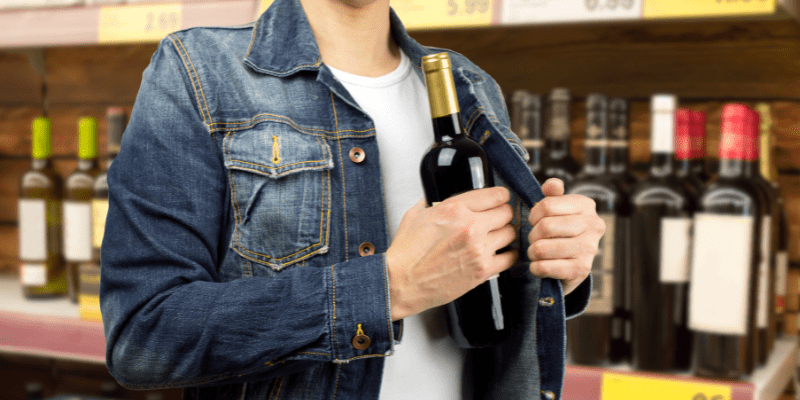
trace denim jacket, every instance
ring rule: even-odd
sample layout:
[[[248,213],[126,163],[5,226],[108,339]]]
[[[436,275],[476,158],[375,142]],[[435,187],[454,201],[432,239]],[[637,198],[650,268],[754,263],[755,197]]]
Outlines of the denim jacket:
[[[236,27],[192,28],[170,34],[160,44],[145,72],[120,152],[109,171],[110,201],[102,250],[101,306],[107,344],[107,368],[123,386],[136,389],[183,387],[186,399],[378,399],[384,361],[402,338],[402,322],[392,322],[385,254],[389,244],[384,195],[374,124],[325,65],[299,0],[277,0],[255,23]],[[465,367],[464,398],[489,399],[560,399],[564,372],[565,316],[579,314],[588,302],[590,279],[564,299],[559,281],[531,276],[526,257],[529,208],[542,198],[541,188],[525,164],[526,152],[510,128],[501,92],[492,78],[458,53],[451,53],[464,128],[484,146],[495,171],[495,181],[510,188],[522,258],[511,271],[513,292],[507,294],[519,307],[508,316],[517,326],[510,339],[493,348],[469,350]],[[408,36],[396,15],[391,13],[392,36],[420,73],[421,56],[441,50],[421,46]],[[360,326],[371,342],[367,349],[357,349],[353,340]]]

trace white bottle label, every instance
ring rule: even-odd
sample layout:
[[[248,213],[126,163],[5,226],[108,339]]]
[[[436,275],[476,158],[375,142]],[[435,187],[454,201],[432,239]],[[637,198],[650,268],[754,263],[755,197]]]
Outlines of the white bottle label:
[[[770,259],[771,255],[770,251],[771,237],[771,216],[764,216],[762,219],[761,242],[761,259],[759,265],[759,280],[757,314],[757,328],[767,328],[768,324],[769,306],[771,303],[769,296]]]
[[[92,214],[91,203],[87,201],[64,201],[63,214],[64,256],[66,261],[90,261],[92,252]]]
[[[788,269],[788,253],[784,251],[781,251],[776,254],[776,294],[779,296],[785,296],[787,293]]]
[[[694,220],[694,232],[693,236],[689,293],[689,326],[692,330],[718,334],[726,334],[742,336],[746,334],[750,300],[750,277],[753,253],[752,244],[755,220],[752,216],[733,216],[702,213],[697,213]]]
[[[692,222],[691,218],[685,217],[670,217],[661,219],[660,281],[666,283],[684,283],[689,282],[689,274]]]
[[[615,216],[612,214],[600,214],[600,216],[606,224],[606,231],[604,235],[600,240],[597,254],[594,258],[592,266],[592,287],[590,301],[585,311],[586,315],[611,315],[613,312],[613,301],[615,257],[614,251],[615,241]]]
[[[34,264],[22,263],[20,271],[20,280],[22,285],[27,286],[44,286],[47,282],[47,269],[45,264]]]
[[[18,205],[19,231],[19,256],[21,260],[42,261],[47,259],[47,240],[46,201],[42,199],[20,199]]]

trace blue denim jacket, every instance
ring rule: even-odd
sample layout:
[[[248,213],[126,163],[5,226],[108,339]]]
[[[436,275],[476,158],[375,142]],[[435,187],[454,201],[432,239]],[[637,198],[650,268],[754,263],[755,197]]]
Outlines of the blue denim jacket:
[[[144,75],[120,153],[109,170],[110,202],[102,251],[101,305],[107,343],[107,367],[124,387],[139,389],[183,387],[185,399],[377,399],[385,360],[402,338],[402,323],[392,321],[384,253],[389,245],[378,149],[373,123],[324,64],[299,0],[277,0],[255,23],[237,27],[193,28],[170,34],[161,43]],[[484,144],[498,181],[511,189],[522,258],[512,270],[514,292],[506,294],[521,307],[511,317],[519,325],[509,340],[494,348],[468,351],[463,397],[485,399],[560,398],[564,370],[565,316],[579,314],[588,302],[590,279],[564,300],[559,281],[531,276],[526,258],[529,208],[542,198],[541,188],[524,163],[527,154],[512,131],[500,90],[492,78],[462,56],[451,52],[463,125],[470,135]],[[423,47],[410,38],[392,11],[392,35],[420,73],[420,57],[440,50]],[[360,325],[372,342],[365,350],[356,349],[352,341]],[[363,243],[372,243],[375,253],[358,251]],[[349,156],[358,147],[364,159]]]

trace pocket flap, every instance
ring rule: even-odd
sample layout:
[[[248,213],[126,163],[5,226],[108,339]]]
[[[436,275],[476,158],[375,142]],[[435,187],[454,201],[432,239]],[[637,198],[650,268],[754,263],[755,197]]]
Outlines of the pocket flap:
[[[324,170],[333,168],[332,156],[328,144],[320,137],[300,132],[284,124],[278,123],[262,123],[249,130],[227,133],[225,140],[225,164],[228,168],[248,171],[276,179],[294,172],[313,170]]]

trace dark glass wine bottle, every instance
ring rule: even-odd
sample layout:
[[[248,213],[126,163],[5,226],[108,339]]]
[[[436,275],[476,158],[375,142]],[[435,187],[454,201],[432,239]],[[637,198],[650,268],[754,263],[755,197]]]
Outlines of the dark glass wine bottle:
[[[772,129],[772,120],[769,104],[761,103],[755,107],[760,117],[760,164],[762,176],[771,184],[776,202],[778,219],[775,223],[776,227],[774,241],[777,247],[775,255],[775,325],[776,337],[782,334],[784,328],[785,298],[787,291],[788,259],[788,222],[783,198],[778,181],[778,172],[773,159],[775,139]]]
[[[98,157],[98,128],[96,120],[90,117],[84,117],[78,121],[78,166],[65,180],[65,195],[63,203],[63,248],[68,274],[70,299],[74,302],[78,303],[79,283],[79,272],[80,264],[92,262],[92,216],[91,203],[94,179],[100,172]]]
[[[31,298],[66,294],[68,289],[66,270],[64,266],[62,251],[62,223],[61,204],[63,192],[63,181],[58,171],[54,168],[50,158],[52,154],[51,123],[49,118],[39,117],[34,120],[32,127],[32,167],[21,176],[18,208],[19,234],[20,279],[24,296]]]
[[[689,323],[694,335],[693,369],[696,376],[720,379],[739,379],[752,373],[754,365],[756,311],[762,210],[758,189],[745,175],[745,140],[747,125],[754,123],[752,115],[746,106],[741,104],[729,104],[723,107],[719,156],[720,164],[718,176],[707,185],[700,197],[694,223],[690,297]]]
[[[693,142],[694,140],[693,111],[686,108],[682,108],[676,111],[676,134],[675,155],[677,166],[676,171],[676,175],[696,197],[701,192],[704,187],[705,182],[695,175],[693,170],[696,163],[696,147]]]
[[[515,90],[511,96],[511,130],[518,135],[527,151],[530,157],[527,163],[533,174],[537,176],[541,173],[542,165],[542,149],[544,145],[542,133],[542,103],[540,97],[525,90]]]
[[[690,135],[691,139],[690,170],[691,175],[704,184],[711,180],[709,175],[705,157],[706,153],[706,128],[707,122],[706,113],[699,111],[692,111],[691,118],[691,131]]]
[[[107,172],[120,149],[122,136],[126,126],[126,116],[124,108],[112,107],[107,110],[107,163],[105,169],[97,175],[93,185],[92,209],[93,233],[92,239],[93,255],[93,261],[98,267],[100,264],[100,251],[104,234],[106,217],[108,210],[108,191]]]
[[[572,184],[568,193],[584,195],[594,200],[596,204],[596,211],[606,224],[606,232],[599,244],[598,252],[593,261],[592,269],[593,283],[590,302],[583,314],[567,321],[567,352],[571,362],[586,365],[599,365],[609,360],[612,340],[624,340],[622,326],[624,315],[624,296],[617,296],[624,289],[617,277],[625,265],[624,248],[624,241],[627,235],[621,222],[620,216],[626,216],[629,212],[627,197],[623,192],[620,183],[608,174],[608,100],[603,94],[589,94],[586,100],[587,115],[586,119],[585,160],[583,170]],[[617,332],[613,331],[616,324]]]
[[[551,91],[548,101],[548,114],[545,141],[545,149],[542,172],[542,183],[551,178],[557,178],[563,180],[566,190],[580,171],[580,166],[570,154],[571,118],[571,95],[569,90],[565,88],[556,88]]]
[[[620,228],[626,235],[620,245],[620,254],[624,254],[625,266],[621,269],[616,270],[615,283],[623,289],[615,291],[616,304],[622,303],[624,308],[615,310],[616,316],[612,324],[612,334],[610,358],[611,363],[630,362],[632,347],[632,323],[631,316],[633,304],[632,283],[630,211],[618,216]],[[629,158],[630,138],[630,111],[629,102],[622,98],[615,98],[610,100],[609,111],[609,171],[613,179],[620,182],[625,196],[630,200],[630,193],[639,181],[638,177],[631,171]]]
[[[690,250],[690,236],[695,200],[674,173],[675,117],[677,99],[671,95],[654,95],[651,104],[651,162],[649,175],[637,185],[631,197],[632,209],[632,228],[633,308],[632,318],[633,332],[633,349],[632,362],[635,368],[643,370],[660,371],[689,367],[686,353],[690,354],[691,340],[685,324]]]
[[[761,174],[761,165],[759,157],[759,132],[760,116],[753,110],[748,108],[753,122],[746,126],[745,135],[745,165],[744,174],[758,189],[764,205],[761,225],[761,245],[759,257],[759,280],[756,321],[758,346],[756,350],[758,365],[764,365],[774,345],[775,335],[774,291],[775,275],[775,254],[777,250],[777,243],[773,239],[777,234],[777,225],[772,222],[778,220],[778,208],[772,186]]]
[[[423,158],[420,169],[426,200],[429,206],[434,206],[452,196],[471,190],[492,187],[494,183],[489,161],[480,145],[463,132],[452,70],[452,64],[446,52],[423,57],[422,62],[432,115],[435,143]],[[448,325],[451,336],[461,348],[494,346],[508,337],[511,321],[505,318],[502,294],[506,292],[505,272],[494,276],[446,306]]]

